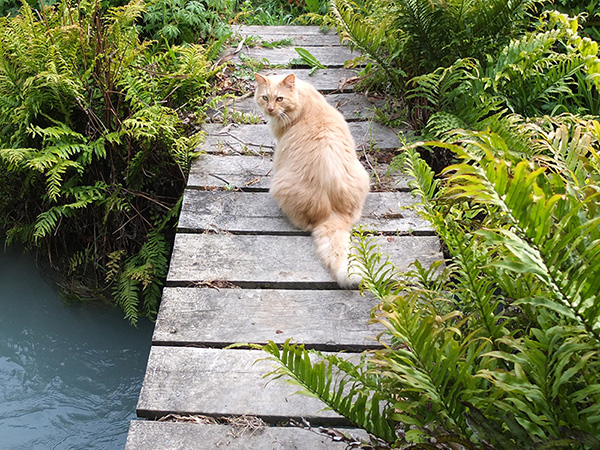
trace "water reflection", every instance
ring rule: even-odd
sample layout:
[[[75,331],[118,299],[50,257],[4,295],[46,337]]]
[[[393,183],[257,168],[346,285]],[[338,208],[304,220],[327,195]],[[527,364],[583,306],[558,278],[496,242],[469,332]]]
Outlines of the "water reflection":
[[[105,450],[124,448],[129,421],[135,416],[135,407],[145,368],[151,340],[152,323],[144,322],[136,329],[127,324],[119,311],[96,305],[65,305],[59,298],[56,291],[42,279],[32,259],[14,251],[0,254],[0,450],[92,449]]]

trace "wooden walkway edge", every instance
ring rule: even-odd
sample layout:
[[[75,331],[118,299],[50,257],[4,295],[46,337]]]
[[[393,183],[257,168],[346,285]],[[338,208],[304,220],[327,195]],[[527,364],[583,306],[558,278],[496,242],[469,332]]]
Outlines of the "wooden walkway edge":
[[[345,433],[364,438],[366,434],[314,398],[296,394],[298,387],[279,381],[269,382],[265,375],[274,369],[266,354],[256,350],[226,348],[234,343],[299,342],[317,350],[346,353],[350,359],[362,351],[380,347],[374,338],[382,328],[368,325],[369,313],[376,300],[353,291],[340,290],[315,256],[311,237],[291,225],[268,193],[274,142],[262,119],[257,124],[213,123],[205,125],[206,138],[199,150],[203,153],[194,162],[186,188],[167,280],[156,324],[146,372],[137,407],[138,419],[131,422],[125,450],[227,449],[345,449],[346,443],[319,432],[289,425],[306,421],[316,427],[336,427]],[[316,27],[240,27],[236,30],[242,36],[260,36],[265,43],[290,37],[295,45],[305,46],[327,67],[309,78],[308,69],[274,69],[278,73],[294,72],[299,77],[312,82],[348,119],[360,156],[398,148],[398,133],[371,120],[378,101],[354,93],[348,81],[356,74],[343,67],[345,61],[359,56],[340,45],[336,35],[322,35]],[[370,158],[366,163],[372,176],[372,188],[360,224],[379,233],[376,241],[398,267],[405,268],[416,259],[427,265],[442,258],[439,242],[430,225],[406,207],[414,203],[405,177],[386,174],[387,166]],[[293,47],[273,48],[244,48],[246,56],[280,65],[297,56]],[[259,114],[248,97],[228,107],[242,113]]]

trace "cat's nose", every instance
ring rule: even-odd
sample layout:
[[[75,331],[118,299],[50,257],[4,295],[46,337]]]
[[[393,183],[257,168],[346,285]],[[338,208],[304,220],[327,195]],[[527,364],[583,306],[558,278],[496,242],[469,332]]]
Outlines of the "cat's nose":
[[[267,110],[269,113],[273,113],[274,109],[275,108],[269,107],[268,106]]]

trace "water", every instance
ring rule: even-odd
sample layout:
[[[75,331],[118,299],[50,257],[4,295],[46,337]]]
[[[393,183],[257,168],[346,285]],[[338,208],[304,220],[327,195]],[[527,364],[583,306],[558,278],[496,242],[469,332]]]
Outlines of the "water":
[[[62,302],[55,289],[45,282],[32,259],[13,250],[3,254],[0,249],[0,449],[5,450],[97,450],[124,449],[129,421],[135,417],[135,408],[145,369],[151,341],[152,324],[146,321],[136,329],[124,321],[119,311],[98,305],[67,305]]]

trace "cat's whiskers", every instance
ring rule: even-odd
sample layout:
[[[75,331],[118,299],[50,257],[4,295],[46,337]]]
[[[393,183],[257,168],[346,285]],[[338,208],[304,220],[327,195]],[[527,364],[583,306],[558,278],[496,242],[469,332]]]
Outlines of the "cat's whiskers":
[[[291,120],[285,111],[282,111],[278,116],[278,117],[283,123],[283,124],[286,128],[290,126],[292,124]]]
[[[255,99],[269,119],[269,128],[277,142],[274,153],[270,192],[281,208],[296,226],[312,233],[317,254],[324,265],[342,288],[351,288],[358,282],[357,277],[348,274],[350,233],[353,224],[360,215],[369,189],[369,176],[357,157],[353,138],[348,125],[341,114],[310,84],[296,79],[295,74],[267,77],[255,73],[257,84]],[[276,103],[269,106],[269,99],[274,99]]]

